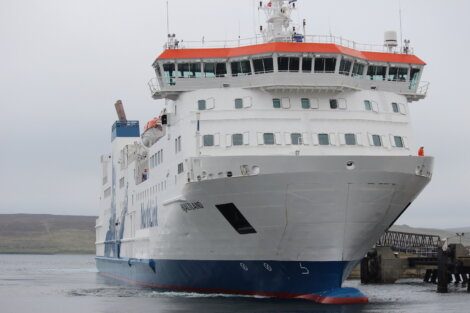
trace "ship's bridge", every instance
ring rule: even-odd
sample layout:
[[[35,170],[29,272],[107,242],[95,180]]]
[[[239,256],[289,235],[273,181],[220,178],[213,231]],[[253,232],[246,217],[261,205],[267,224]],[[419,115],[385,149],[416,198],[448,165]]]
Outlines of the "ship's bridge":
[[[274,42],[226,48],[185,48],[173,47],[164,51],[153,64],[157,76],[150,81],[149,85],[153,98],[158,99],[166,98],[175,99],[183,92],[202,89],[235,87],[240,88],[256,88],[268,91],[319,91],[340,92],[346,90],[375,90],[388,91],[404,95],[410,102],[422,99],[427,95],[428,83],[420,81],[425,62],[413,54],[392,52],[360,50],[350,46],[349,41],[312,42],[306,37],[304,42]]]

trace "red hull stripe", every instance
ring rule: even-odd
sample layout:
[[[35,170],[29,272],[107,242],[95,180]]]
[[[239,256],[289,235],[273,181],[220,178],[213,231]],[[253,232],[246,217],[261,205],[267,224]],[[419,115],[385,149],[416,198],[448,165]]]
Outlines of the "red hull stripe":
[[[157,58],[161,60],[190,59],[223,59],[261,54],[270,53],[303,53],[336,54],[341,54],[373,62],[406,63],[406,64],[425,65],[424,61],[414,55],[377,52],[368,52],[355,50],[334,44],[320,43],[297,43],[275,42],[249,46],[230,48],[209,48],[187,49],[176,49],[166,50]]]
[[[194,293],[209,294],[227,294],[232,295],[255,296],[284,299],[302,299],[311,301],[322,304],[364,304],[369,302],[367,297],[347,297],[343,298],[339,297],[325,297],[313,294],[303,295],[278,292],[267,292],[245,291],[228,290],[207,288],[187,288],[179,286],[165,286],[130,280],[121,276],[100,272],[100,275],[125,282],[129,284],[147,288],[151,288],[165,290]]]

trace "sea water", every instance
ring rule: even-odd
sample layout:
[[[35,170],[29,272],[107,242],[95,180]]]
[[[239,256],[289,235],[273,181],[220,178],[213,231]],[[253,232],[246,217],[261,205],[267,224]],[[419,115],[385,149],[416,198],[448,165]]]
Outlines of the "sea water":
[[[423,283],[419,280],[402,280],[392,285],[375,285],[361,286],[358,281],[348,281],[345,285],[361,289],[370,299],[370,303],[366,305],[333,306],[316,304],[301,300],[287,300],[219,295],[206,295],[166,292],[160,292],[128,286],[103,278],[96,272],[94,256],[80,256],[60,255],[54,256],[32,255],[0,255],[0,313],[47,313],[64,312],[91,313],[100,312],[119,313],[202,312],[206,313],[232,312],[236,313],[327,312],[404,312],[417,313],[470,312],[470,296],[464,289],[451,286],[449,294],[437,294],[435,285]]]

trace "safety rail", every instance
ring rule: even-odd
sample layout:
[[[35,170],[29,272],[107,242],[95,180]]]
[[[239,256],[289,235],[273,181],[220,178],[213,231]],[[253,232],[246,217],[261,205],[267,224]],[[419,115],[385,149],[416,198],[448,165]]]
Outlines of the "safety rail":
[[[419,84],[418,88],[417,88],[415,93],[418,95],[425,96],[426,96],[429,89],[430,83],[430,82],[425,81],[421,81]]]
[[[405,53],[413,54],[413,49],[408,48],[406,53],[404,47],[396,48],[391,51],[388,47],[378,44],[364,44],[338,36],[328,35],[307,35],[302,37],[304,43],[326,43],[339,45],[348,48],[361,51],[380,52]],[[257,37],[240,38],[233,40],[206,40],[204,36],[200,41],[186,41],[182,40],[170,46],[167,44],[164,45],[164,49],[177,49],[200,48],[229,48],[261,44],[265,42],[262,36],[258,35]],[[299,42],[296,36],[290,36],[292,37],[277,38],[276,42]]]
[[[148,85],[152,95],[153,95],[161,91],[162,88],[161,87],[159,80],[155,77],[148,82]]]

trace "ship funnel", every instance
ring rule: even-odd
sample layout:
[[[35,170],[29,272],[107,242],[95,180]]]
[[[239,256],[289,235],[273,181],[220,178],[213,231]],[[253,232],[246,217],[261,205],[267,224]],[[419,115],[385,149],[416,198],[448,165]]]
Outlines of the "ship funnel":
[[[398,45],[397,32],[395,31],[386,31],[384,34],[384,46],[387,47],[390,52],[394,50]]]
[[[120,122],[127,122],[127,120],[123,105],[122,101],[120,100],[118,100],[115,104],[115,108]]]

